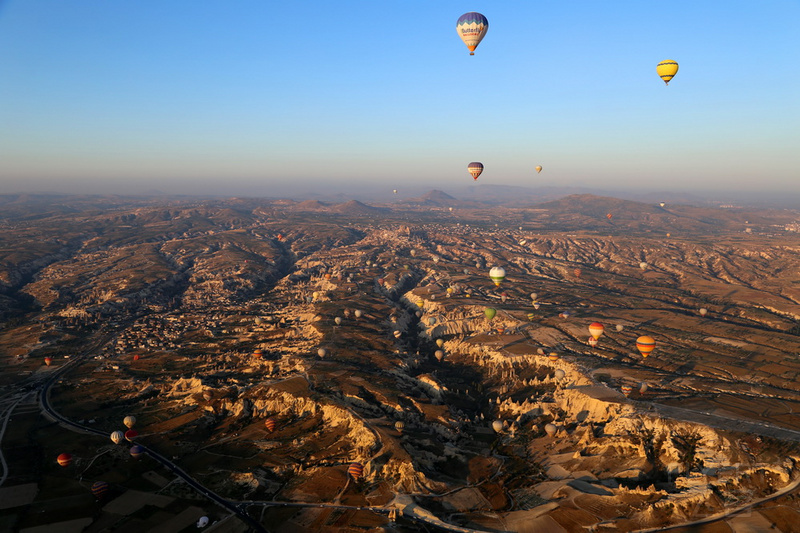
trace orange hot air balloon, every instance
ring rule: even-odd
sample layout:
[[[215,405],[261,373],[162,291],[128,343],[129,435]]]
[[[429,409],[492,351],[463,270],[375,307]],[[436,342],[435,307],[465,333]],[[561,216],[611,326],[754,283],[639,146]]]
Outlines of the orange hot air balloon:
[[[50,366],[52,362],[52,358],[48,356],[44,358],[44,363],[47,365],[45,366]]]
[[[58,454],[57,460],[58,464],[63,467],[66,467],[70,465],[72,461],[72,455],[67,453],[63,453],[59,455]]]
[[[274,432],[277,426],[277,421],[273,418],[271,417],[267,419],[264,422],[266,430],[270,433]]]
[[[576,278],[580,278],[582,273],[581,269],[576,268],[573,272]]]
[[[634,389],[630,386],[622,386],[621,389],[622,393],[627,397],[629,397],[633,390]]]
[[[363,465],[358,462],[353,462],[348,469],[348,474],[357,482],[363,475]]]
[[[560,359],[559,355],[555,353],[550,353],[548,356],[549,359],[552,363]]]
[[[253,357],[259,358],[259,359],[263,357],[263,351],[260,349],[256,349],[253,353]]]
[[[138,361],[140,359],[140,355],[137,354],[133,356],[133,361]]]
[[[588,340],[588,344],[593,348],[597,346],[598,342],[598,340],[593,337],[590,337]]]
[[[636,342],[636,347],[640,352],[643,358],[647,358],[650,353],[652,352],[656,345],[655,341],[652,337],[648,336],[640,336]]]
[[[598,340],[601,335],[603,334],[604,330],[604,326],[597,322],[593,322],[595,323],[590,324],[588,328],[590,334],[594,340]]]
[[[613,217],[612,213],[608,213],[606,216],[609,220],[613,218]]]

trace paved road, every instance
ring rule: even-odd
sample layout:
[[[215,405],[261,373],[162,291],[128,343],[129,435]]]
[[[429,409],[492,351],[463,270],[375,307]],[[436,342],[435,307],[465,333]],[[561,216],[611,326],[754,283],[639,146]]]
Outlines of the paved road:
[[[254,531],[267,533],[266,529],[253,519],[236,503],[226,499],[200,484],[178,466],[154,450],[138,443],[143,448],[143,452],[182,479],[197,492],[236,515]],[[62,426],[72,431],[96,435],[105,439],[109,438],[110,433],[76,423],[60,415],[52,406],[49,399],[51,386],[68,371],[84,360],[86,356],[80,356],[73,359],[53,373],[46,382],[42,385],[39,396],[40,407],[45,416],[58,423]]]

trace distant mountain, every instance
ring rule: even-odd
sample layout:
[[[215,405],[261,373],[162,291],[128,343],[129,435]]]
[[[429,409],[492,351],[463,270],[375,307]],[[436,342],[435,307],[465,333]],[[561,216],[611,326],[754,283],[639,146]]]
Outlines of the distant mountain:
[[[356,200],[352,200],[350,201],[332,206],[328,210],[329,212],[348,215],[365,215],[385,213],[392,211],[387,208],[380,208],[368,205]]]
[[[546,209],[554,213],[579,214],[591,217],[604,217],[610,214],[617,216],[623,214],[629,218],[635,216],[662,214],[666,211],[657,204],[650,204],[623,199],[585,194],[574,194],[563,198],[534,205],[538,209]]]
[[[294,208],[295,210],[304,211],[320,211],[327,210],[329,206],[326,204],[317,200],[306,200],[295,205]]]
[[[403,204],[410,204],[423,205],[440,206],[444,207],[458,205],[460,201],[448,194],[440,190],[432,190],[427,193],[419,197],[409,198],[402,201]]]

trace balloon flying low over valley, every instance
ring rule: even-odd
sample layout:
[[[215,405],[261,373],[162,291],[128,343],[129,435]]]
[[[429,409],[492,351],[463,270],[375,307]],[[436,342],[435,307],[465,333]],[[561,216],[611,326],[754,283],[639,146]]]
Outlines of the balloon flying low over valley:
[[[384,526],[401,530],[527,531],[532,522],[545,531],[580,532],[601,526],[608,531],[631,531],[707,521],[724,532],[773,523],[788,532],[800,516],[800,332],[799,211],[641,203],[585,194],[522,207],[482,204],[434,191],[414,199],[383,204],[233,198],[0,195],[0,521],[10,531],[118,528],[192,530],[218,524],[250,531],[371,531]]]

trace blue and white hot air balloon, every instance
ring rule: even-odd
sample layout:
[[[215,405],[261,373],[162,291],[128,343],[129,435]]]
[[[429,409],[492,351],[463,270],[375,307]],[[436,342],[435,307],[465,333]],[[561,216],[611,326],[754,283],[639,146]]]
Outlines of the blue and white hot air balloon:
[[[457,32],[470,51],[470,55],[474,55],[474,51],[485,35],[488,29],[488,21],[484,15],[476,12],[469,12],[462,15],[457,21]]]

